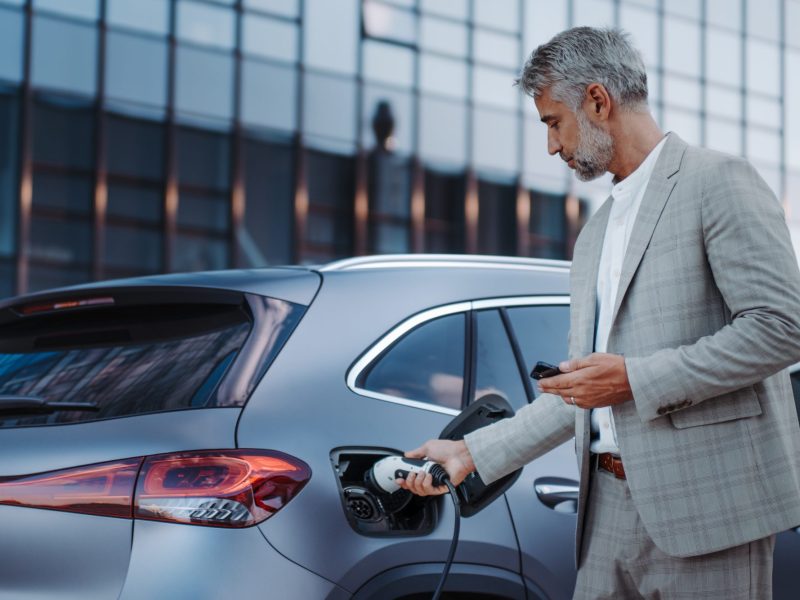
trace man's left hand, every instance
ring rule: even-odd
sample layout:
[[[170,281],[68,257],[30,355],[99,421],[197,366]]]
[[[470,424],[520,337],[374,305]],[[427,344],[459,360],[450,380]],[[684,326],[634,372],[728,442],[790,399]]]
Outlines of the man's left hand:
[[[565,403],[575,405],[581,408],[590,409],[620,404],[632,399],[632,393],[628,379],[623,356],[604,353],[594,353],[583,358],[560,362],[559,367],[563,374],[539,380],[538,385],[543,392],[561,396]]]

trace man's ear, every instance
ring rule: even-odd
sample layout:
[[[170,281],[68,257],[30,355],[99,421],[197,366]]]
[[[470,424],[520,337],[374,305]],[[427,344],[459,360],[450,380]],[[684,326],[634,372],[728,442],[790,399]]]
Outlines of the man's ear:
[[[608,119],[611,111],[611,99],[605,87],[599,83],[593,83],[586,87],[586,94],[584,106],[588,114],[597,120],[603,121]]]

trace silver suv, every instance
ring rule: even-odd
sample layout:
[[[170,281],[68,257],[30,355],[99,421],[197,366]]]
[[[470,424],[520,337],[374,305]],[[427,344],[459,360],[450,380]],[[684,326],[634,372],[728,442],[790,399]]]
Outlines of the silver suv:
[[[565,357],[568,322],[568,262],[495,257],[410,255],[357,258],[322,266],[157,276],[100,283],[18,297],[0,305],[0,598],[157,598],[412,599],[428,597],[436,586],[451,539],[454,513],[447,498],[381,497],[364,480],[374,462],[442,434],[454,438],[536,400],[537,391],[526,373],[537,360],[556,362]],[[476,482],[472,516],[465,519],[447,589],[453,599],[570,598],[573,589],[576,470],[573,443],[566,443],[493,487]],[[787,531],[778,538],[775,573],[776,598],[789,598],[800,549],[800,534]]]

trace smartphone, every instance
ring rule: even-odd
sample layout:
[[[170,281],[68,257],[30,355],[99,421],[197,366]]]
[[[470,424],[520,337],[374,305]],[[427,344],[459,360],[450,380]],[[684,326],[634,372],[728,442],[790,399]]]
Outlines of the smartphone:
[[[562,374],[558,367],[554,365],[540,361],[536,363],[536,364],[530,374],[531,377],[537,380]]]

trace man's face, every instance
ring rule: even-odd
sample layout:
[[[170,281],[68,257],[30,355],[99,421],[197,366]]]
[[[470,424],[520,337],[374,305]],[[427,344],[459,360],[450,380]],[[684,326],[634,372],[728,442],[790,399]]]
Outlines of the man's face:
[[[548,128],[548,153],[552,155],[557,153],[575,172],[579,180],[586,181],[592,180],[602,175],[607,171],[613,156],[613,138],[604,129],[592,122],[585,112],[585,105],[580,108],[576,114],[563,103],[552,99],[548,89],[534,100],[541,118]]]

